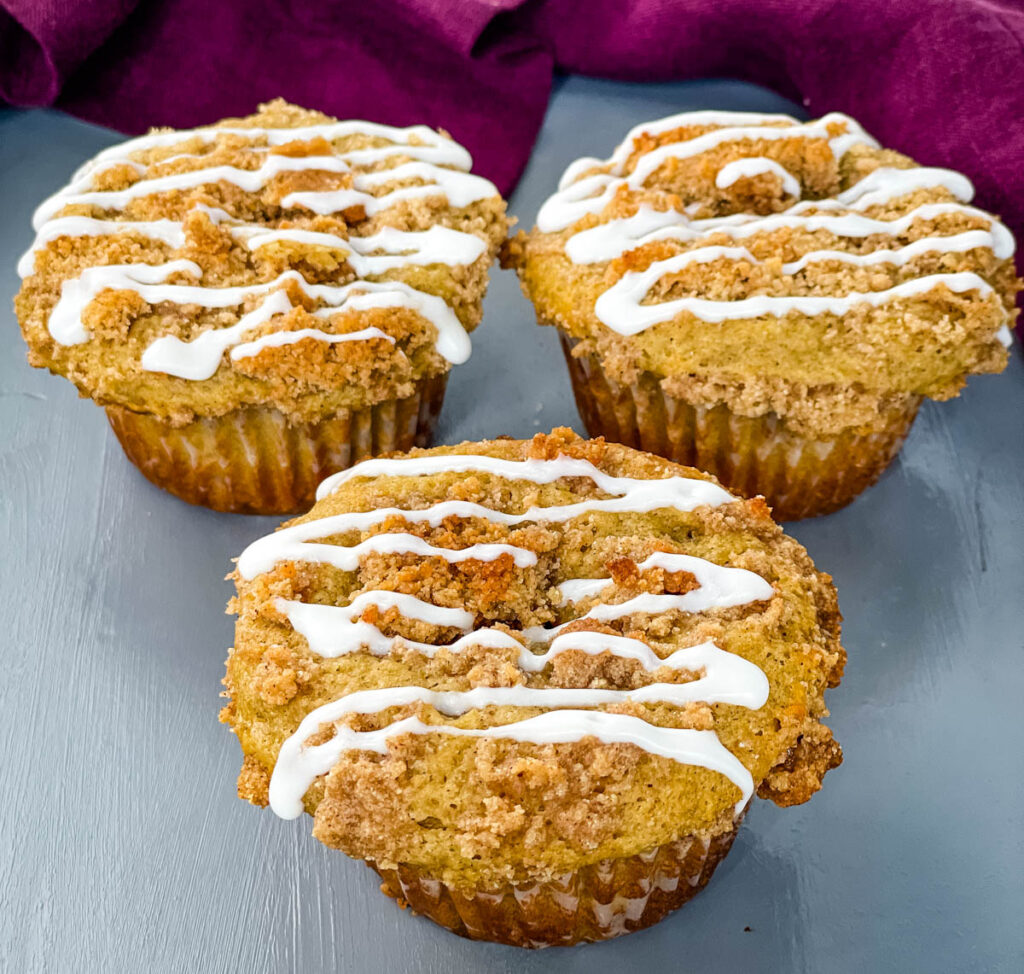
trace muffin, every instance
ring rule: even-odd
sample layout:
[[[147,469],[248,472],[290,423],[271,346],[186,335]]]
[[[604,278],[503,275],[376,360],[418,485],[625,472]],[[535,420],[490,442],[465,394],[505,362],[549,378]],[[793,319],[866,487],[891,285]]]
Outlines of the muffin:
[[[852,119],[836,113],[804,124],[786,116],[704,111],[678,115],[634,127],[608,160],[582,158],[566,169],[557,192],[541,206],[534,230],[509,242],[503,263],[516,268],[540,323],[558,328],[580,413],[589,432],[713,472],[726,485],[749,496],[763,495],[782,521],[839,509],[876,480],[898,451],[924,397],[941,400],[956,396],[970,374],[1003,370],[1019,282],[1012,267],[1013,237],[995,217],[968,205],[974,189],[964,175],[925,166],[876,144]]]
[[[317,839],[367,863],[383,878],[383,892],[460,935],[529,947],[602,940],[649,926],[699,892],[728,850],[754,792],[783,806],[807,801],[842,751],[822,722],[825,688],[837,685],[845,662],[835,590],[801,547],[774,523],[763,500],[736,498],[707,475],[654,456],[559,429],[527,441],[501,439],[366,461],[325,481],[312,511],[249,546],[237,561],[236,642],[227,660],[225,720],[242,743],[239,796],[289,819],[308,811]]]
[[[276,100],[249,116],[190,131],[160,130],[106,150],[78,170],[69,185],[38,207],[33,221],[38,236],[18,267],[24,283],[14,303],[32,364],[65,376],[104,409],[125,452],[149,480],[189,502],[236,513],[288,513],[308,509],[320,479],[367,456],[428,444],[439,412],[449,369],[470,356],[469,334],[479,322],[489,266],[507,231],[504,202],[491,182],[469,173],[470,155],[444,133],[422,126],[398,128],[361,121],[341,121]]]

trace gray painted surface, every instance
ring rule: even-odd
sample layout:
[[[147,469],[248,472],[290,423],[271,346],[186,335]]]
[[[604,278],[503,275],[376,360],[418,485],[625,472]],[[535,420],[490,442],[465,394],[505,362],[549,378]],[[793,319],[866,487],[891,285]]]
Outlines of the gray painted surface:
[[[123,457],[98,407],[78,401],[69,383],[28,368],[8,300],[16,291],[15,259],[30,242],[30,211],[87,157],[117,137],[51,112],[0,112],[0,311],[4,340],[0,369],[0,625],[5,660],[0,689],[0,968],[13,971],[573,972],[601,967],[619,971],[985,971],[1022,969],[1024,933],[1022,585],[1024,574],[1024,371],[1017,351],[1006,375],[974,380],[961,400],[925,406],[898,461],[875,488],[839,514],[791,528],[822,568],[834,574],[846,620],[847,677],[829,699],[846,760],[809,804],[784,811],[759,801],[708,891],[654,929],[601,946],[533,953],[465,941],[396,909],[367,869],[311,839],[308,818],[286,823],[235,798],[239,746],[217,720],[219,685],[233,622],[223,612],[230,558],[277,522],[193,509],[149,485]],[[474,355],[452,378],[438,441],[535,432],[561,423],[579,425],[554,333],[537,328],[512,276],[497,272]],[[527,226],[566,162],[583,153],[606,154],[631,123],[688,107],[778,108],[778,98],[732,83],[634,86],[573,79],[560,87],[513,210]]]

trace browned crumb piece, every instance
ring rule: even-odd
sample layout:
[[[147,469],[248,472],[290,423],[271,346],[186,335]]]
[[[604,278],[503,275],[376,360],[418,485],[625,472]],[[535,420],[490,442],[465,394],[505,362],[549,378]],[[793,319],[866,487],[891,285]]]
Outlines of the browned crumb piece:
[[[780,806],[785,807],[806,802],[820,788],[824,773],[842,764],[842,749],[827,727],[814,723],[799,737],[782,762],[774,767],[758,788],[758,795],[763,798],[770,799]]]
[[[238,777],[237,788],[239,798],[261,807],[265,807],[269,802],[269,790],[270,776],[266,769],[257,761],[250,757],[246,756],[241,770]]]

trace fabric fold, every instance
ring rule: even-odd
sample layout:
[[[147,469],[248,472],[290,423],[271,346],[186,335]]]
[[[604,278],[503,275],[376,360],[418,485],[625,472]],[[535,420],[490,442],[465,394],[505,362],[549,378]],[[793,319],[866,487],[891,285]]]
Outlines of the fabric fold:
[[[99,48],[134,9],[138,0],[4,0],[0,5],[0,99],[15,105],[52,105],[69,78],[91,53]]]

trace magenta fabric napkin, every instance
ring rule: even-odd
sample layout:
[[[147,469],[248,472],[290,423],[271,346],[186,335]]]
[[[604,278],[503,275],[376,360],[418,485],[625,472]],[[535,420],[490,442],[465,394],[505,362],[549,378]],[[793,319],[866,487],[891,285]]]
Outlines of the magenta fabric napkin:
[[[854,116],[883,143],[906,152],[925,164],[953,167],[969,175],[977,187],[979,204],[1000,213],[1018,236],[1024,235],[1024,89],[1020,72],[1024,43],[1024,4],[1019,0],[377,0],[364,4],[313,0],[0,0],[0,98],[13,105],[54,105],[81,117],[132,134],[154,125],[191,126],[251,111],[257,102],[278,96],[343,117],[360,117],[395,124],[426,123],[444,128],[473,152],[475,168],[508,192],[521,172],[541,122],[554,70],[631,80],[731,77],[757,82],[803,103],[813,116],[837,109]]]

